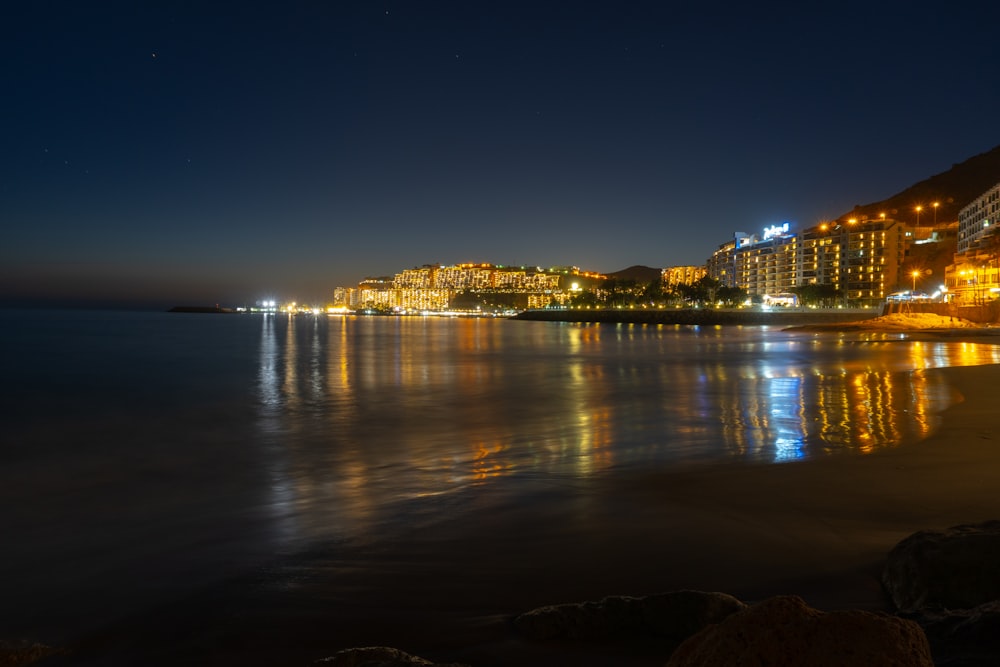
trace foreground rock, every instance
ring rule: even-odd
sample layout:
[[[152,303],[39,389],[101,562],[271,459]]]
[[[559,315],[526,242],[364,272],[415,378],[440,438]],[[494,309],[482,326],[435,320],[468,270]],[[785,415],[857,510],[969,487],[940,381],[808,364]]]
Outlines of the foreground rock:
[[[328,665],[334,667],[469,667],[458,663],[435,663],[390,647],[378,646],[345,649],[329,657],[318,660],[313,664]]]
[[[680,640],[685,639],[709,624],[717,622],[747,606],[736,598],[723,593],[692,591],[677,591],[643,597],[614,596],[599,601],[546,606],[521,614],[514,619],[514,625],[526,638],[540,640],[560,638],[579,639],[602,639],[631,634],[638,634]]]
[[[896,545],[889,554],[882,581],[894,604],[902,612],[914,613],[927,609],[968,609],[1000,599],[1000,530],[1000,520],[957,526],[941,531],[920,531],[906,538]]]
[[[717,665],[735,665],[779,667],[808,665],[812,667],[843,667],[861,665],[868,667],[930,667],[934,665],[926,635],[917,623],[896,617],[863,611],[823,612],[809,607],[797,596],[781,596],[772,598],[727,617],[717,625],[709,626],[683,643],[671,656],[667,667],[705,667]]]
[[[62,653],[60,650],[42,644],[19,640],[15,641],[7,640],[0,640],[0,667],[19,667],[32,664],[44,658]]]
[[[938,664],[953,666],[994,666],[1000,663],[1000,601],[994,601],[969,609],[940,612],[925,612],[915,618],[923,627],[931,644],[933,653]]]

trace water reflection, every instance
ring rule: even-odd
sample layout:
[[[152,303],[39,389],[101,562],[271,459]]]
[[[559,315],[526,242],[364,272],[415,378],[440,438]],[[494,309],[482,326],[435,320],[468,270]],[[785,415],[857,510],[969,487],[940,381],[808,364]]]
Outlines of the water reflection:
[[[272,453],[273,504],[289,517],[286,529],[297,532],[302,513],[321,507],[337,507],[338,521],[369,526],[389,501],[435,496],[509,476],[567,475],[583,477],[615,469],[719,460],[779,462],[844,452],[863,454],[925,437],[937,426],[939,413],[956,398],[941,377],[923,369],[1000,362],[998,347],[971,343],[913,342],[875,335],[850,338],[750,329],[693,328],[656,325],[562,325],[470,319],[262,317],[260,345],[258,434]]]

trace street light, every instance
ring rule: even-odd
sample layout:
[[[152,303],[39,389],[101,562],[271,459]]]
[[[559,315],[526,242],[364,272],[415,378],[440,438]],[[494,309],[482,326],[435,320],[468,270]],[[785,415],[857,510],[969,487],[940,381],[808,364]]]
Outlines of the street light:
[[[921,274],[921,271],[917,270],[913,270],[911,273],[911,276],[913,280],[913,284],[911,292],[915,292],[915,288],[916,280]],[[911,297],[912,299],[912,295],[911,293]]]
[[[939,202],[933,202],[932,207],[933,207],[934,215],[934,225],[936,226],[937,211],[939,206]]]
[[[919,226],[919,217],[922,210],[922,206],[918,206],[915,208],[916,214],[916,225]]]

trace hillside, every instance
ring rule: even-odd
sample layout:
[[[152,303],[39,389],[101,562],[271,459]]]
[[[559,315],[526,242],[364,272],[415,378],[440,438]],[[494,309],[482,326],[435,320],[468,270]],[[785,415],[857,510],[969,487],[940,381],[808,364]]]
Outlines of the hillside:
[[[635,265],[622,270],[607,274],[608,278],[623,280],[633,280],[640,284],[647,284],[661,279],[661,269],[639,265]]]
[[[880,213],[886,213],[887,217],[912,223],[916,217],[914,209],[918,205],[924,206],[921,221],[930,222],[934,215],[931,205],[935,201],[940,202],[936,217],[939,222],[957,220],[959,211],[977,197],[1000,181],[1000,146],[989,151],[975,156],[953,166],[947,171],[930,177],[882,201],[857,206],[837,219],[843,221],[849,218],[877,218]]]

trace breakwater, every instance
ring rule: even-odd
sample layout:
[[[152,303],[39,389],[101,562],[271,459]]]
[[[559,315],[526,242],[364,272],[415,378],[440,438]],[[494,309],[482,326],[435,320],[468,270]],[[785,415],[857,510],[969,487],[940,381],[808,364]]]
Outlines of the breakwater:
[[[738,325],[753,326],[757,325],[796,326],[853,322],[871,319],[880,315],[881,311],[877,309],[784,309],[767,311],[756,309],[685,309],[550,309],[528,310],[517,315],[512,319],[561,322],[621,323],[685,325]]]

